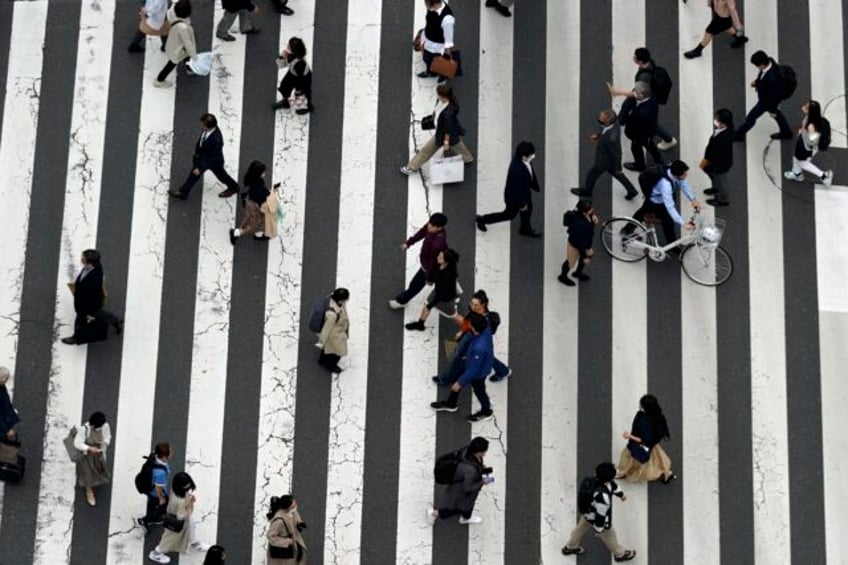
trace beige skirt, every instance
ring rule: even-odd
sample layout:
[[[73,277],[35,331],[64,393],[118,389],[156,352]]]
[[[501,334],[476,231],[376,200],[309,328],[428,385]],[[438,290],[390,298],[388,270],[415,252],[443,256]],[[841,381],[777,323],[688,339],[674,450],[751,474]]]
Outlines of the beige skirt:
[[[649,460],[643,464],[633,458],[626,446],[622,449],[618,466],[618,472],[619,476],[631,482],[653,481],[662,478],[671,474],[671,460],[663,449],[659,443],[651,451]]]

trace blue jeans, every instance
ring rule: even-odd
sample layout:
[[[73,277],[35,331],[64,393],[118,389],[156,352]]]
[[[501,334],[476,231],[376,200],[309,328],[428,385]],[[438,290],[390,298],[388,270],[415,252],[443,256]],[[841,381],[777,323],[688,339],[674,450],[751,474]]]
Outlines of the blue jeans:
[[[466,332],[459,341],[454,355],[449,365],[438,377],[441,384],[446,385],[450,385],[459,379],[465,367],[465,363],[468,349],[473,336],[472,332]],[[502,378],[508,374],[509,369],[505,364],[495,357],[494,359],[493,368],[497,376]]]

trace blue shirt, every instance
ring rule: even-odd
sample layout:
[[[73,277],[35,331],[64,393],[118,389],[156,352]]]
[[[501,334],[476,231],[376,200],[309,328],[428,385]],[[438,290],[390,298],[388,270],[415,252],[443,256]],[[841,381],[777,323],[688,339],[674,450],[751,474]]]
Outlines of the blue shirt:
[[[155,460],[156,466],[153,467],[152,474],[152,489],[149,495],[156,497],[157,495],[155,486],[158,486],[162,488],[164,496],[168,496],[168,482],[170,471],[168,463],[160,460],[157,457]]]
[[[684,179],[678,179],[669,173],[668,176],[664,175],[657,183],[651,192],[650,201],[656,204],[664,204],[666,209],[673,220],[679,225],[683,225],[683,220],[676,208],[673,196],[673,190],[675,185],[680,188],[690,201],[694,200],[695,196],[688,182]]]

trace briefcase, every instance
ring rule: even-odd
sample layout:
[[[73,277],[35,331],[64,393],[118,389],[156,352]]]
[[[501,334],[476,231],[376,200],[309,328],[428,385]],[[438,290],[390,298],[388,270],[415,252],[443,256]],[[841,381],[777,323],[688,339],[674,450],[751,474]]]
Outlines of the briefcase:
[[[25,458],[18,454],[16,463],[8,463],[0,462],[0,481],[6,482],[17,483],[21,481],[23,477],[25,469]]]

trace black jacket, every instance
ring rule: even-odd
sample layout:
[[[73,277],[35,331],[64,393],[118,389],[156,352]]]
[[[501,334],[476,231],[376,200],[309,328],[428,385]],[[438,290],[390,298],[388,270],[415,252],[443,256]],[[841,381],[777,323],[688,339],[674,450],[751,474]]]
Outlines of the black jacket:
[[[622,153],[620,141],[621,129],[619,123],[614,123],[610,129],[601,135],[597,142],[595,156],[595,166],[599,167],[607,171],[617,171],[621,170]]]
[[[255,7],[252,0],[222,0],[222,8],[226,11],[231,12],[235,12],[243,9],[251,11],[254,11]]]
[[[644,140],[653,136],[657,128],[659,105],[655,96],[652,96],[640,104],[637,104],[635,97],[630,97],[626,99],[621,108],[621,112],[619,120],[625,127],[625,134],[633,141]]]
[[[448,265],[444,269],[436,267],[431,273],[434,284],[434,292],[433,305],[442,302],[448,302],[456,298],[456,290],[457,274],[456,267]]]
[[[731,128],[727,128],[717,135],[711,136],[704,153],[704,158],[710,163],[705,169],[706,173],[720,174],[728,172],[733,163],[733,150],[734,130]]]
[[[531,200],[531,190],[540,191],[540,187],[537,176],[534,169],[532,175],[521,157],[514,157],[510,164],[508,172],[504,194],[504,200],[507,205],[519,208],[523,208],[529,204]],[[530,167],[532,170],[532,163]]]
[[[780,80],[778,72],[778,65],[773,59],[771,68],[755,81],[758,99],[765,107],[767,111],[773,112],[777,110],[780,102]]]
[[[577,212],[574,216],[573,220],[568,229],[568,241],[572,246],[581,251],[585,251],[592,248],[594,233],[594,224],[582,213]]]
[[[459,108],[456,105],[450,104],[439,113],[436,125],[435,139],[437,147],[442,145],[446,134],[450,136],[450,145],[454,145],[460,141],[460,137],[464,135],[465,131],[458,119]]]
[[[262,179],[257,182],[255,182],[247,186],[243,193],[251,201],[260,206],[265,202],[270,193],[270,192]]]
[[[204,170],[224,165],[223,144],[223,138],[219,128],[216,127],[208,136],[201,146],[202,133],[198,138],[196,144],[193,159],[194,167]]]
[[[84,271],[81,271],[75,282],[74,301],[74,306],[75,312],[79,315],[85,315],[94,316],[95,313],[102,309],[104,299],[103,292],[103,270],[101,265],[97,265],[83,278],[81,278]]]

